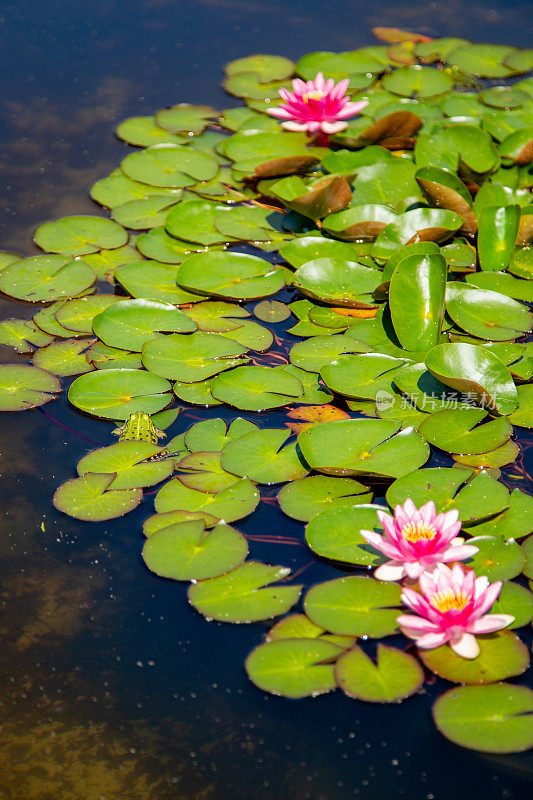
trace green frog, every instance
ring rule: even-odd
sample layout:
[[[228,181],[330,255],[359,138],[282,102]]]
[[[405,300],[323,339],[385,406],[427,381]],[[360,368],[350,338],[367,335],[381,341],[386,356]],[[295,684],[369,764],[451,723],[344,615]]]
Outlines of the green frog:
[[[119,436],[119,441],[142,441],[157,444],[158,439],[165,437],[167,435],[155,426],[149,414],[145,412],[140,411],[132,414],[123,424],[112,431],[114,434]]]

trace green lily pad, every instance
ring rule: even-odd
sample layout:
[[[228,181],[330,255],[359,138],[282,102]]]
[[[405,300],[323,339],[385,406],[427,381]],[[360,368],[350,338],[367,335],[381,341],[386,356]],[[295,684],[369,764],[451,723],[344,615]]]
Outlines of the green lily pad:
[[[189,257],[179,267],[177,279],[179,285],[190,291],[216,298],[248,302],[274,294],[280,290],[285,284],[283,270],[258,257],[235,252],[210,252]]]
[[[218,493],[209,493],[188,488],[178,479],[173,479],[160,489],[155,499],[155,508],[158,513],[162,513],[170,511],[202,511],[226,522],[232,522],[245,517],[254,511],[260,500],[260,496],[254,484],[247,479],[243,479]]]
[[[439,242],[447,239],[463,225],[463,218],[454,212],[444,209],[417,208],[402,214],[393,222],[388,225],[378,236],[371,251],[372,258],[387,260],[397,249],[414,241],[432,241]]]
[[[351,419],[331,422],[309,428],[298,436],[298,444],[307,463],[315,470],[328,474],[344,476],[372,475],[384,477],[398,477],[422,466],[429,456],[429,448],[417,432],[405,431],[397,433],[401,424],[384,420],[366,419]]]
[[[119,266],[114,272],[114,277],[133,298],[141,298],[179,305],[199,301],[200,297],[181,288],[176,284],[177,270],[176,265],[162,263],[155,261],[143,261]]]
[[[168,264],[179,264],[186,258],[193,253],[203,248],[201,244],[195,244],[191,242],[181,240],[169,235],[163,227],[158,227],[150,230],[146,233],[139,235],[136,241],[136,245],[140,253],[148,259],[152,259],[157,262],[162,262]],[[123,263],[129,263],[130,259]]]
[[[286,613],[298,600],[302,586],[269,586],[290,575],[290,570],[285,567],[267,565],[259,562],[249,561],[236,569],[224,575],[191,585],[188,592],[189,601],[195,609],[208,618],[226,622],[249,623],[274,617]]]
[[[406,97],[412,97],[423,98],[436,96],[450,91],[453,87],[453,79],[447,73],[418,65],[414,65],[400,68],[385,76],[382,81],[384,88],[391,92]]]
[[[344,354],[352,354],[369,349],[365,344],[360,345],[353,339],[340,335],[333,335],[329,336],[316,336],[297,343],[292,347],[289,354],[291,363],[300,368],[310,372],[318,372]]]
[[[391,507],[404,503],[410,497],[418,508],[430,500],[435,503],[437,514],[456,509],[459,513],[459,518],[465,526],[495,515],[509,507],[509,492],[505,486],[484,473],[472,476],[472,471],[464,471],[451,468],[438,467],[422,469],[399,478],[388,488],[386,495],[387,501]]]
[[[375,239],[388,224],[396,219],[396,213],[384,205],[369,204],[365,205],[355,205],[326,217],[323,222],[323,228],[334,236],[347,242]]]
[[[108,488],[113,490],[134,489],[153,486],[169,477],[174,472],[174,464],[172,459],[164,461],[149,461],[159,454],[164,448],[147,442],[131,440],[118,442],[112,445],[94,450],[82,458],[77,465],[78,476],[83,476],[89,473],[110,473],[116,476]]]
[[[270,429],[262,429],[245,434],[226,444],[222,451],[221,463],[223,468],[234,474],[249,478],[255,482],[269,484],[296,480],[305,476],[309,470],[297,453],[296,443],[284,445],[292,432],[286,430]]]
[[[505,206],[487,205],[478,213],[478,252],[481,269],[485,271],[501,271],[507,267],[513,254],[515,244],[517,237],[520,219],[520,206],[515,204]]]
[[[187,383],[204,380],[221,372],[246,363],[245,355],[247,348],[218,334],[197,331],[189,335],[175,334],[146,340],[142,350],[143,365],[152,373]]]
[[[166,407],[171,402],[170,383],[161,377],[142,370],[132,369],[116,369],[112,368],[89,373],[75,379],[68,391],[68,399],[77,408],[94,416],[117,420],[127,420],[132,413],[143,411],[149,414],[154,414]]]
[[[230,214],[223,212],[215,216],[213,222],[215,228],[227,241],[236,240],[259,242],[266,242],[275,241],[283,243],[287,237],[281,230],[284,219],[282,214],[268,209],[257,207],[236,206]]]
[[[465,276],[467,283],[480,289],[484,289],[496,292],[515,299],[533,303],[533,287],[531,283],[520,278],[516,278],[505,272],[480,272]]]
[[[419,654],[425,666],[437,675],[453,682],[474,685],[492,683],[522,674],[528,668],[530,660],[528,649],[513,632],[503,630],[490,634],[477,637],[481,653],[474,659],[465,659],[455,653],[448,644],[429,650],[419,650]]]
[[[513,623],[508,626],[508,630],[522,627],[528,624],[533,619],[533,593],[524,587],[512,581],[504,581],[501,591],[491,610],[492,613],[502,613],[509,614],[515,618]]]
[[[472,409],[446,409],[430,415],[420,426],[419,431],[426,440],[435,446],[450,453],[477,454],[485,453],[498,447],[508,440],[512,433],[512,427],[505,417],[500,417],[479,425],[487,417],[487,412],[481,409]]]
[[[518,401],[518,407],[508,418],[512,424],[522,427],[533,428],[533,385],[528,384],[517,387]]]
[[[37,407],[57,398],[57,393],[61,391],[61,384],[57,377],[44,370],[34,366],[9,364],[0,366],[0,411],[19,411]]]
[[[201,133],[206,127],[216,116],[216,112],[212,107],[182,103],[171,107],[163,109],[157,112],[155,116],[155,121],[159,127],[173,134],[179,133],[191,135]]]
[[[533,497],[516,488],[511,494],[509,508],[497,516],[472,528],[470,532],[472,535],[493,536],[499,536],[507,540],[522,538],[533,532]]]
[[[252,411],[259,411],[270,408],[275,408],[296,402],[303,394],[302,382],[282,368],[274,368],[259,366],[242,366],[223,374],[218,375],[212,382],[211,391],[215,398],[240,409]]]
[[[260,430],[255,424],[245,419],[237,417],[229,426],[224,419],[217,418],[204,420],[193,425],[185,434],[185,443],[190,452],[209,451],[222,451],[226,444],[248,433]]]
[[[383,161],[359,168],[353,184],[353,191],[352,206],[385,206],[399,211],[404,210],[405,206],[423,199],[420,188],[415,179],[416,169],[415,165],[410,161],[402,159],[393,159],[389,161]],[[381,216],[383,222],[385,217]]]
[[[153,116],[138,116],[129,118],[121,122],[115,130],[116,136],[127,143],[140,147],[146,147],[161,143],[182,144],[186,142],[186,138],[181,136],[177,136],[160,127]]]
[[[144,344],[155,338],[156,342],[161,340],[160,333],[169,332],[191,333],[196,330],[196,324],[185,314],[171,304],[150,299],[140,298],[141,299],[125,300],[109,307],[93,318],[93,329],[95,333],[103,342],[109,346],[140,352]]]
[[[104,474],[90,473],[79,478],[67,480],[56,491],[52,499],[53,504],[56,509],[76,519],[87,521],[99,522],[119,517],[128,513],[138,506],[142,499],[143,493],[141,489],[114,491],[107,490],[115,478],[115,474]]]
[[[272,694],[296,699],[309,696],[313,697],[334,690],[336,686],[333,664],[329,663],[335,660],[340,651],[336,645],[320,639],[293,638],[267,642],[256,647],[246,659],[245,667],[250,680],[259,688]]]
[[[134,353],[118,348],[109,347],[102,342],[98,341],[86,351],[85,356],[88,362],[94,365],[96,369],[102,370],[117,369],[139,370],[143,367],[139,353]]]
[[[511,298],[494,291],[486,289],[466,288],[467,284],[455,284],[449,283],[447,291],[448,300],[446,308],[449,315],[457,325],[473,336],[494,341],[508,341],[521,336],[530,330],[532,323],[531,315],[525,307]]]
[[[466,392],[478,402],[488,408],[500,414],[510,414],[518,407],[518,396],[515,384],[508,369],[497,356],[492,353],[490,349],[467,343],[446,343],[438,345],[429,352],[426,358],[426,366],[434,377],[452,388],[462,392]],[[492,449],[498,444],[484,449]],[[459,449],[455,452],[468,452]]]
[[[238,482],[239,477],[223,469],[221,465],[221,456],[220,452],[199,451],[185,456],[176,464],[177,471],[185,470],[186,474],[179,475],[179,479],[186,487],[204,492],[217,493]]]
[[[126,244],[128,240],[128,234],[120,225],[113,221],[101,217],[84,215],[65,217],[51,222],[47,222],[37,227],[34,234],[34,241],[42,249],[51,253],[58,253],[68,256],[80,256],[86,254],[94,253],[103,248],[114,249]]]
[[[504,62],[518,52],[517,48],[501,45],[468,43],[454,49],[447,55],[446,60],[453,66],[465,73],[487,78],[502,78],[513,74],[513,69],[506,66]]]
[[[145,563],[150,570],[162,577],[183,581],[208,579],[227,573],[242,564],[248,553],[247,539],[239,532],[226,524],[218,524],[209,531],[205,530],[205,520],[191,520],[174,524],[153,533],[146,541],[143,547],[142,554]]]
[[[74,340],[70,339],[54,343],[41,348],[36,352],[32,359],[33,366],[42,368],[55,375],[63,377],[82,374],[90,371],[95,368],[86,359],[84,352],[87,348],[94,340]]]
[[[118,296],[97,294],[90,296],[72,300],[61,304],[56,310],[55,315],[58,322],[64,327],[77,333],[92,334],[93,330],[92,324],[94,317],[102,312],[110,306],[122,300]]]
[[[335,675],[337,682],[344,693],[350,697],[369,702],[386,703],[398,702],[415,693],[424,682],[424,673],[416,659],[412,656],[397,649],[378,643],[376,663],[360,648],[356,647],[341,656],[335,664]]]
[[[34,322],[42,321],[42,317],[37,320],[13,319],[13,318],[0,322],[0,345],[13,347],[19,353],[33,353],[36,347],[43,347],[53,342],[55,333],[53,334],[45,333],[43,328],[38,327]],[[61,336],[66,338],[73,335],[73,333],[62,328]],[[55,321],[52,313],[51,318]],[[62,327],[57,324],[57,328]]]
[[[50,302],[60,298],[67,299],[80,294],[92,286],[96,278],[96,274],[92,268],[81,260],[73,260],[57,255],[45,255],[19,260],[6,267],[0,274],[0,291],[12,297],[29,302]]]
[[[477,229],[477,221],[472,208],[472,198],[464,183],[456,176],[447,170],[436,167],[423,167],[416,172],[416,179],[429,202],[438,207],[446,208],[461,215],[464,221],[461,230],[468,235],[473,235]]]
[[[124,173],[133,180],[153,186],[172,189],[177,189],[193,185],[196,181],[209,180],[215,177],[219,169],[219,163],[213,156],[186,146],[164,143],[151,146],[138,152],[131,153],[122,161],[120,166]]]
[[[485,576],[491,581],[514,578],[521,573],[525,562],[525,553],[517,542],[509,540],[505,541],[499,536],[477,536],[469,540],[469,544],[477,546],[478,552],[467,560],[466,565],[475,570],[476,574]]]
[[[453,458],[458,464],[480,468],[489,469],[496,469],[500,467],[514,462],[519,454],[520,450],[517,444],[511,440],[508,441],[491,451],[482,454],[468,455],[453,454]]]
[[[207,407],[221,405],[221,402],[212,397],[210,390],[212,378],[207,380],[190,383],[185,383],[177,381],[174,383],[173,390],[177,397],[189,404],[203,406]]]
[[[254,307],[254,315],[262,321],[274,323],[283,321],[289,318],[291,314],[289,307],[286,304],[276,300],[263,300]]]
[[[320,371],[320,375],[328,387],[334,391],[351,398],[376,399],[380,392],[391,391],[391,385],[397,373],[401,371],[409,362],[405,359],[395,358],[391,356],[374,353],[366,353],[359,355],[340,355],[330,364],[324,366]]]
[[[306,541],[311,550],[322,558],[357,566],[374,566],[382,561],[382,555],[372,548],[360,533],[362,529],[375,531],[382,533],[383,529],[377,518],[377,511],[383,511],[383,506],[368,504],[358,504],[364,497],[352,498],[352,504],[334,507],[324,510],[312,517],[306,529]],[[336,478],[336,480],[349,480]]]
[[[250,312],[241,306],[232,303],[221,301],[213,301],[207,300],[196,304],[185,310],[185,313],[195,321],[199,330],[204,331],[218,333],[228,332],[238,329],[241,325],[241,320],[250,316]]]
[[[169,196],[163,195],[156,195],[138,200],[131,200],[123,204],[113,207],[111,214],[112,218],[124,227],[133,230],[144,230],[161,226],[164,224],[167,215],[170,210],[181,198],[174,194]]]
[[[402,346],[408,350],[424,349],[438,344],[444,313],[447,268],[445,259],[441,255],[427,256],[412,255],[403,259],[396,268],[391,278],[389,292],[389,303],[393,326]]]
[[[349,261],[355,261],[357,257],[355,248],[350,244],[333,240],[320,236],[303,236],[286,243],[279,251],[279,255],[291,265],[297,269],[307,262],[327,258],[344,260]]]
[[[371,269],[355,262],[347,262],[336,259],[318,259],[306,263],[295,272],[294,285],[305,295],[330,304],[355,308],[370,308],[376,305],[371,294],[382,281],[381,273],[377,270]]]
[[[218,523],[218,518],[204,512],[174,511],[159,513],[154,514],[146,519],[143,524],[143,534],[148,538],[161,530],[186,522],[201,520],[205,523],[205,528],[211,528]]]
[[[372,492],[367,487],[355,480],[348,478],[341,478],[318,475],[292,481],[282,488],[278,495],[278,502],[282,511],[290,517],[306,522],[322,512],[372,501]]]
[[[503,683],[487,686],[469,686],[454,688],[441,695],[434,705],[432,711],[434,720],[438,729],[444,736],[460,746],[483,752],[494,753],[507,753],[522,752],[533,747],[533,691],[523,686],[516,686]]]
[[[290,78],[294,72],[294,63],[285,57],[273,55],[256,54],[240,58],[234,60],[225,65],[225,71],[227,75],[232,75],[244,72],[255,72],[263,83]]]
[[[384,583],[368,577],[350,576],[314,585],[308,592],[304,601],[305,612],[312,621],[331,632],[342,635],[365,636],[372,638],[379,638],[395,633],[398,627],[396,620],[399,613],[401,587],[392,583]]]

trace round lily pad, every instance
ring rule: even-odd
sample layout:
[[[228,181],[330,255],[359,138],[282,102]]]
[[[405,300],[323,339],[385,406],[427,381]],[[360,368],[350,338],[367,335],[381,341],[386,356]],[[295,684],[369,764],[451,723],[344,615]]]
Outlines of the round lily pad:
[[[396,619],[399,613],[401,587],[392,583],[383,583],[369,577],[349,576],[318,584],[311,588],[304,599],[305,612],[313,622],[333,633],[344,635],[365,636],[377,638],[393,634],[397,629]]]
[[[209,493],[186,487],[179,479],[173,479],[160,489],[155,499],[155,508],[158,513],[173,511],[198,511],[205,512],[218,519],[229,523],[243,518],[254,511],[260,500],[260,496],[254,484],[246,479],[242,479],[220,492],[216,493]]]
[[[57,393],[61,391],[61,384],[56,376],[40,368],[33,366],[9,364],[0,366],[0,411],[20,411],[43,405],[57,397]]]
[[[82,476],[88,473],[111,473],[115,475],[114,479],[108,488],[115,490],[143,488],[155,485],[170,476],[174,470],[174,464],[172,459],[157,461],[149,461],[160,454],[163,448],[147,441],[119,441],[112,445],[94,450],[82,458],[77,465],[78,475]]]
[[[523,686],[516,686],[504,683],[497,683],[489,686],[468,686],[450,689],[437,700],[433,707],[433,716],[436,726],[444,736],[460,746],[488,753],[507,753],[522,752],[533,747],[533,691]]]
[[[418,470],[398,478],[387,490],[386,497],[390,506],[402,505],[410,497],[418,508],[430,500],[435,503],[437,513],[443,513],[455,508],[459,513],[459,518],[466,526],[499,513],[509,506],[510,498],[509,492],[505,486],[484,473],[472,476],[472,471],[464,471],[451,468],[439,467]]]
[[[136,508],[142,500],[143,494],[142,489],[137,489],[117,491],[108,491],[109,487],[115,478],[115,473],[90,473],[82,477],[68,480],[56,490],[52,501],[56,509],[74,518],[86,521],[104,521],[122,516]]]
[[[419,431],[430,443],[448,452],[467,454],[474,454],[483,453],[493,450],[506,442],[512,434],[512,426],[504,416],[480,424],[487,416],[487,412],[481,409],[446,409],[432,414],[422,422]]]
[[[384,77],[382,82],[385,89],[396,94],[407,97],[417,96],[421,98],[432,97],[450,91],[453,87],[453,78],[447,73],[418,65],[412,65],[398,69]]]
[[[492,605],[491,613],[505,614],[509,614],[514,617],[514,621],[508,626],[508,629],[520,628],[528,624],[533,619],[533,593],[523,586],[513,581],[504,581],[502,588],[496,602]]]
[[[371,294],[382,281],[381,273],[357,263],[328,258],[308,262],[299,268],[295,274],[294,285],[304,294],[312,298],[331,304],[356,308],[372,307],[375,303]]]
[[[110,306],[99,314],[93,320],[93,329],[96,335],[106,344],[110,346],[140,352],[144,344],[153,338],[160,339],[158,333],[169,332],[189,333],[196,330],[196,324],[184,313],[169,303],[142,298],[124,301]]]
[[[382,534],[383,529],[377,518],[377,511],[383,511],[383,506],[354,504],[350,506],[335,507],[322,511],[311,518],[306,530],[306,541],[311,550],[321,557],[336,561],[359,566],[374,566],[381,562],[381,555],[374,548],[370,546],[361,534],[361,530],[374,530]]]
[[[278,495],[278,502],[283,512],[294,519],[307,522],[321,512],[346,506],[351,506],[372,500],[372,493],[367,487],[355,480],[348,478],[340,478],[316,475],[292,481],[282,488]]]
[[[284,276],[282,270],[261,258],[240,253],[226,252],[212,252],[191,256],[182,263],[178,270],[177,281],[179,285],[192,292],[217,298],[241,301],[248,301],[274,294],[284,286]]]
[[[254,307],[254,315],[259,319],[266,322],[270,322],[274,323],[283,321],[292,315],[289,308],[286,304],[276,300],[263,300]]]
[[[32,363],[35,367],[39,367],[48,371],[60,377],[83,374],[94,369],[93,365],[88,362],[84,352],[93,340],[71,340],[57,342],[41,348],[36,352],[32,359]]]
[[[424,679],[423,671],[415,658],[409,654],[378,643],[376,663],[359,647],[353,648],[339,658],[335,666],[335,677],[344,693],[351,697],[369,702],[388,703],[397,702],[410,696],[420,688]]]
[[[234,528],[224,524],[218,524],[209,531],[205,531],[205,520],[192,520],[173,524],[153,533],[146,541],[143,548],[142,556],[148,568],[160,576],[182,581],[191,580],[203,580],[221,575],[239,566],[247,556],[248,548],[246,538]]]
[[[94,253],[103,248],[112,249],[120,247],[128,242],[128,235],[122,226],[111,220],[96,216],[80,215],[66,217],[40,225],[35,231],[34,238],[37,245],[47,252],[58,253],[68,256],[80,256],[86,254]]]
[[[95,316],[103,311],[110,306],[121,301],[121,298],[113,295],[97,294],[72,300],[61,304],[56,310],[55,315],[58,322],[67,329],[80,333],[93,334],[92,322]]]
[[[334,690],[336,686],[333,663],[340,651],[336,645],[319,639],[294,638],[267,642],[255,648],[246,659],[245,666],[248,676],[257,687],[273,694],[295,699],[310,696],[316,696]]]
[[[296,402],[304,392],[301,382],[295,377],[282,368],[274,368],[259,366],[241,366],[229,372],[220,374],[212,381],[211,392],[216,399],[243,410],[259,411],[270,408],[275,408]]]
[[[515,540],[504,540],[499,536],[477,536],[469,540],[468,544],[472,544],[478,548],[478,552],[466,561],[466,565],[474,569],[477,575],[484,575],[492,582],[498,580],[514,578],[521,573],[526,560],[526,556],[523,550]]]
[[[121,163],[121,168],[126,175],[134,180],[154,186],[175,189],[192,185],[197,181],[208,180],[215,177],[219,169],[219,163],[213,156],[189,147],[164,143],[151,146],[143,150],[128,155]]]
[[[253,431],[257,431],[258,427],[253,423],[245,419],[237,417],[229,426],[225,420],[219,418],[215,418],[204,420],[193,425],[185,434],[185,443],[189,451],[193,452],[204,451],[222,451],[225,445],[231,441]]]
[[[188,593],[189,602],[202,614],[209,619],[227,622],[248,623],[271,618],[285,613],[297,602],[302,586],[270,586],[291,573],[287,567],[272,566],[258,562],[249,561],[224,575],[199,582],[190,586]]]
[[[39,256],[18,260],[12,263],[0,273],[0,291],[18,299],[30,302],[49,302],[62,298],[67,299],[80,294],[90,287],[96,279],[96,273],[91,267],[81,260],[73,260],[57,255],[50,256]]]
[[[475,659],[466,659],[456,654],[448,644],[429,650],[419,650],[419,654],[425,666],[436,674],[450,681],[466,684],[485,684],[492,683],[522,674],[528,668],[530,660],[528,649],[520,640],[517,635],[509,631],[502,630],[494,633],[477,637],[480,653]]]
[[[296,480],[306,475],[309,469],[297,452],[296,443],[284,444],[291,434],[288,430],[268,429],[262,429],[245,434],[226,444],[222,451],[221,463],[223,468],[234,474],[247,477],[255,482],[269,484]]]
[[[218,334],[197,331],[189,335],[173,334],[163,337],[158,337],[145,341],[142,350],[142,358],[144,366],[152,373],[187,383],[206,379],[221,372],[246,363],[247,348]]]
[[[398,477],[423,465],[429,456],[429,449],[420,436],[415,432],[406,431],[397,433],[401,424],[384,420],[362,419],[351,419],[331,422],[309,428],[298,436],[298,444],[306,461],[312,468],[324,473],[343,476],[372,475],[391,477]]]
[[[238,482],[239,476],[230,473],[221,467],[221,452],[200,451],[184,456],[176,465],[177,471],[185,471],[185,473],[179,476],[181,482],[187,487],[201,491],[217,493]]]
[[[117,420],[127,420],[132,413],[139,411],[153,414],[168,406],[172,398],[169,392],[171,386],[169,382],[161,377],[142,370],[130,369],[107,369],[80,375],[71,385],[68,392],[68,399],[74,406],[87,413],[100,417]]]

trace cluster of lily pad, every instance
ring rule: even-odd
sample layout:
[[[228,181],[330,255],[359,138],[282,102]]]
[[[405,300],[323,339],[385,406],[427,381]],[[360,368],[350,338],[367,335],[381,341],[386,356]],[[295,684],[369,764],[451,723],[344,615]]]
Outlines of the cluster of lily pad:
[[[373,498],[384,493],[391,507],[411,499],[418,508],[432,499],[438,513],[457,509],[467,541],[478,549],[464,564],[503,586],[493,611],[514,617],[511,629],[528,627],[533,617],[533,596],[522,577],[533,579],[533,498],[519,489],[510,492],[500,479],[500,468],[515,462],[520,452],[513,429],[533,427],[531,315],[527,304],[533,301],[533,77],[519,78],[533,67],[532,50],[379,31],[390,43],[343,53],[311,53],[295,63],[278,56],[250,56],[227,64],[224,87],[246,104],[225,110],[182,104],[120,123],[116,134],[133,147],[116,170],[91,186],[91,196],[110,216],[69,216],[37,227],[34,239],[45,254],[29,257],[0,252],[0,292],[43,307],[31,317],[0,322],[0,342],[30,356],[32,364],[0,366],[0,410],[35,408],[57,397],[66,377],[70,404],[86,414],[120,423],[142,413],[163,429],[179,423],[177,403],[215,408],[224,404],[255,419],[203,420],[161,445],[150,427],[144,441],[130,438],[86,454],[53,498],[57,509],[78,519],[100,521],[120,516],[141,504],[144,488],[156,486],[155,513],[145,521],[144,561],[157,575],[190,583],[188,600],[205,618],[245,624],[286,615],[299,600],[303,586],[284,583],[291,570],[248,559],[248,538],[229,524],[251,515],[261,500],[260,485],[283,484],[276,498],[283,513],[306,524],[305,541],[313,554],[338,566],[346,574],[307,589],[302,610],[279,620],[245,662],[251,680],[263,690],[295,698],[341,689],[347,696],[373,702],[394,702],[415,693],[425,680],[422,666],[446,680],[467,685],[442,694],[432,712],[442,734],[464,746],[491,752],[521,751],[533,745],[533,690],[503,681],[526,672],[530,652],[512,629],[478,636],[479,655],[467,662],[446,644],[431,650],[378,644],[376,662],[359,642],[397,635],[402,587],[359,573],[384,562],[360,531],[382,532]],[[344,81],[361,114],[325,139],[283,129],[270,112],[291,89],[291,78],[313,81],[319,71],[327,81]],[[260,412],[294,405],[284,428],[262,428]]]

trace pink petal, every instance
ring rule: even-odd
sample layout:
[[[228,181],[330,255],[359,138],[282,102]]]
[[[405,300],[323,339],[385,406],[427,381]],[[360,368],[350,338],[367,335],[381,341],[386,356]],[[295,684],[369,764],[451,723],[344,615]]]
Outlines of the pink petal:
[[[421,507],[419,511],[421,517],[424,523],[429,524],[433,523],[435,519],[436,515],[436,510],[434,502],[430,500]]]
[[[449,640],[450,636],[448,632],[441,632],[439,633],[428,633],[423,635],[416,640],[416,643],[419,648],[426,649],[432,649],[440,646],[444,644]]]
[[[287,121],[282,123],[282,127],[289,131],[298,132],[302,132],[308,129],[308,124],[302,124],[291,121]]]
[[[450,641],[450,645],[454,652],[463,658],[470,659],[476,658],[479,654],[479,646],[474,636],[469,633],[464,633],[456,637],[452,637]]]
[[[479,550],[475,546],[467,545],[462,546],[453,546],[448,548],[441,556],[442,562],[447,563],[445,562],[461,561],[474,555]]]
[[[284,119],[292,119],[292,114],[284,108],[279,107],[277,108],[271,108],[267,109],[267,113],[273,116]]]
[[[491,608],[498,596],[501,590],[502,582],[498,581],[488,586],[484,593],[480,597],[476,598],[476,601],[474,609],[474,616],[478,618]]]
[[[384,581],[399,581],[404,577],[405,573],[404,565],[400,562],[390,561],[376,568],[374,575],[375,578]]]
[[[515,618],[511,615],[505,614],[490,614],[472,622],[467,625],[467,631],[473,634],[481,634],[493,632],[506,627],[513,622]]]
[[[417,616],[411,615],[399,615],[397,618],[397,623],[403,628],[405,627],[414,632],[425,633],[430,632],[435,633],[439,631],[438,627],[432,622]]]
[[[326,122],[322,122],[321,127],[324,132],[328,134],[333,134],[341,131],[348,127],[348,123],[339,121],[340,122],[332,123]]]
[[[422,575],[425,570],[425,566],[417,562],[405,562],[405,569],[407,576],[413,580],[418,579]]]

